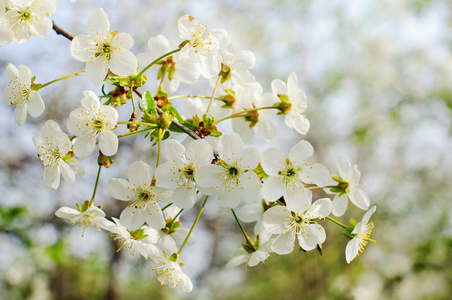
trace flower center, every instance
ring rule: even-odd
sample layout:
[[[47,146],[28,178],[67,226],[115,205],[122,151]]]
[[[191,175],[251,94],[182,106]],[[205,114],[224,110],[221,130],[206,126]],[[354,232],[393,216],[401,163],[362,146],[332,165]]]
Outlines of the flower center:
[[[31,16],[30,8],[28,7],[26,7],[24,11],[18,11],[18,15],[19,15],[20,22],[26,22],[30,20]]]
[[[371,233],[374,227],[374,226],[373,222],[369,223],[368,223],[362,233],[358,233],[357,235],[358,243],[359,253],[362,253],[363,252],[366,245],[367,245],[370,238]]]
[[[107,42],[99,44],[98,45],[98,49],[96,53],[95,54],[95,58],[96,58],[100,56],[106,57],[104,58],[109,61],[111,58],[113,49],[111,44]]]

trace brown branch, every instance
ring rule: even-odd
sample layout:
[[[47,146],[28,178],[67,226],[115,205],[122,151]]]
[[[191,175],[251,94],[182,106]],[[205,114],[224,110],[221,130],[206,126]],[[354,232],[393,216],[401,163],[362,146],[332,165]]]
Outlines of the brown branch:
[[[61,35],[72,41],[74,37],[74,36],[68,33],[64,30],[55,24],[55,22],[51,22],[53,23],[53,28],[55,32],[59,35]]]

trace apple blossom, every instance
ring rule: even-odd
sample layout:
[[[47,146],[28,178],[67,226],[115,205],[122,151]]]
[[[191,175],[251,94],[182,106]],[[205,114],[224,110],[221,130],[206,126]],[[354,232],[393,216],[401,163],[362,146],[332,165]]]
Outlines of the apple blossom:
[[[206,25],[198,24],[198,20],[193,17],[188,15],[183,15],[178,21],[178,27],[181,38],[187,40],[187,42],[181,49],[179,53],[179,60],[189,62],[196,64],[202,76],[203,76],[209,79],[219,74],[221,67],[221,63],[217,51],[220,47],[227,46],[230,42],[230,37],[225,30],[217,29],[210,33],[205,34]]]
[[[189,277],[183,273],[181,269],[181,265],[176,261],[170,260],[174,257],[172,255],[169,259],[161,255],[155,255],[151,257],[153,263],[150,269],[155,271],[162,285],[167,285],[172,288],[179,286],[183,292],[191,292],[193,288],[193,285]]]
[[[12,64],[8,64],[6,68],[6,73],[10,81],[10,82],[3,92],[3,97],[6,104],[15,107],[15,121],[19,126],[23,125],[26,119],[27,109],[32,117],[38,117],[43,113],[45,105],[42,99],[36,90],[33,89],[31,71],[28,67],[20,64],[18,69]]]
[[[88,23],[88,35],[81,34],[74,37],[71,43],[70,52],[73,58],[86,63],[85,71],[88,78],[95,86],[99,86],[107,75],[109,69],[115,74],[121,76],[128,76],[133,74],[137,71],[138,63],[134,54],[129,50],[133,45],[134,41],[130,35],[125,33],[110,32],[110,24],[107,15],[103,9],[99,8],[94,10],[91,14]]]
[[[52,22],[50,18],[51,14],[55,13],[56,7],[52,1],[48,0],[10,0],[0,6],[0,31],[2,34],[0,37],[0,45],[6,45],[10,35],[5,28],[8,28],[12,31],[14,40],[20,43],[27,41],[31,35],[34,35],[44,37],[48,35],[52,28]],[[7,9],[5,10],[5,5]]]
[[[54,120],[48,120],[42,128],[40,132],[35,133],[33,137],[34,143],[38,150],[39,154],[38,154],[44,166],[44,171],[43,178],[46,185],[54,189],[58,188],[60,181],[60,171],[67,183],[72,184],[75,180],[76,173],[72,168],[68,161],[72,160],[70,156],[66,158],[64,157],[72,150],[72,143],[67,135],[61,131],[60,127]]]
[[[368,223],[371,216],[376,210],[376,206],[374,206],[366,212],[361,222],[357,223],[355,227],[351,233],[353,237],[348,243],[345,250],[346,260],[349,264],[358,254],[363,252],[364,248],[367,244],[370,237],[371,232],[374,227],[373,222]]]
[[[120,216],[121,223],[131,230],[138,230],[145,222],[152,227],[156,229],[160,229],[165,227],[165,220],[163,216],[162,211],[158,204],[159,201],[170,202],[172,191],[154,186],[152,182],[153,176],[153,171],[149,165],[142,161],[138,161],[131,164],[126,172],[129,180],[113,178],[108,181],[107,188],[111,195],[116,199],[124,201],[133,201],[133,203],[124,209]]]
[[[308,131],[310,126],[309,120],[303,115],[307,107],[306,95],[302,89],[298,87],[298,82],[296,74],[292,73],[288,78],[287,85],[279,79],[272,80],[272,90],[274,94],[280,98],[283,110],[281,114],[285,114],[285,124],[290,128],[294,128],[298,132],[305,135]]]
[[[369,208],[370,202],[368,195],[364,190],[364,187],[360,181],[361,175],[360,171],[358,169],[356,164],[352,165],[346,157],[340,156],[337,161],[337,165],[339,173],[339,178],[333,177],[338,183],[339,189],[333,200],[332,213],[336,216],[342,216],[347,209],[348,199],[355,205],[361,209],[365,210]]]
[[[195,176],[199,168],[206,165],[210,165],[213,157],[213,151],[211,146],[204,140],[195,140],[190,143],[187,149],[175,140],[170,140],[165,143],[166,147],[166,156],[168,161],[158,166],[155,171],[156,185],[168,189],[173,189],[172,201],[180,208],[191,208],[194,204],[196,199]]]
[[[127,227],[123,226],[119,220],[115,218],[112,218],[114,222],[108,221],[108,222],[104,229],[110,232],[114,239],[119,241],[119,243],[122,243],[118,251],[124,247],[131,255],[135,256],[136,254],[140,254],[146,259],[153,257],[159,254],[158,250],[153,244],[146,243],[141,240],[147,236],[144,233],[144,229],[139,229],[134,231],[130,231]]]
[[[326,167],[319,163],[315,163],[310,159],[314,152],[312,145],[309,142],[302,140],[291,149],[289,154],[283,154],[278,148],[269,148],[263,152],[261,164],[263,169],[269,176],[264,182],[262,188],[262,192],[263,198],[270,202],[278,200],[282,195],[288,204],[297,201],[297,199],[304,196],[303,193],[308,190],[305,187],[306,184],[321,184],[328,179],[329,173]]]
[[[295,237],[297,237],[300,247],[307,251],[314,249],[318,244],[322,244],[325,240],[326,236],[324,228],[315,222],[315,218],[325,218],[331,213],[331,200],[327,198],[323,198],[316,201],[311,205],[309,198],[304,198],[290,206],[276,206],[267,210],[264,215],[264,225],[268,231],[278,235],[274,241],[272,246],[272,250],[279,254],[287,254],[293,251]]]
[[[218,150],[220,160],[219,164],[211,165],[200,167],[195,175],[195,179],[198,185],[202,187],[214,187],[216,190],[217,200],[222,207],[235,208],[241,201],[250,202],[256,202],[261,199],[261,185],[258,176],[252,171],[258,166],[260,157],[258,149],[254,147],[244,148],[243,143],[239,135],[235,134],[230,134],[219,137]]]
[[[176,91],[181,83],[193,84],[197,81],[200,75],[196,65],[187,62],[181,61],[178,55],[174,55],[167,57],[151,67],[151,69],[162,70],[162,74],[164,76],[162,83],[162,88],[167,92],[172,93]],[[144,67],[148,65],[156,59],[172,50],[170,47],[169,42],[162,34],[149,38],[147,45],[150,52],[142,53],[137,55],[140,66]]]
[[[111,222],[105,219],[105,212],[99,208],[95,206],[89,206],[86,210],[82,211],[78,210],[65,206],[63,206],[56,211],[55,215],[60,218],[65,218],[70,220],[72,225],[76,223],[80,223],[79,225],[81,228],[84,224],[84,231],[88,227],[95,227],[100,231],[101,228],[106,229]]]
[[[114,108],[100,104],[99,100],[95,93],[91,91],[85,90],[83,93],[85,98],[81,99],[82,108],[78,108],[70,113],[70,118],[68,122],[68,128],[71,133],[77,136],[77,138],[74,144],[74,151],[75,155],[83,158],[89,156],[94,150],[97,138],[99,136],[99,149],[104,155],[111,156],[117,152],[118,146],[118,138],[111,130],[115,128],[118,118],[118,113]]]

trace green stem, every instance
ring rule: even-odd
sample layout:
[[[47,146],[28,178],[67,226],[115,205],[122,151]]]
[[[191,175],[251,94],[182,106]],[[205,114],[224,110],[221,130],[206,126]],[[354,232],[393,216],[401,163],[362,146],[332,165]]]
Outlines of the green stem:
[[[156,168],[160,165],[161,155],[161,146],[162,136],[164,132],[165,131],[161,129],[163,128],[159,128],[158,131],[158,155],[157,159]]]
[[[152,66],[164,58],[180,51],[181,49],[178,48],[163,55],[156,59],[148,65],[140,72],[136,75],[136,78],[138,78]]]
[[[100,176],[100,172],[101,172],[102,165],[99,165],[99,166],[98,170],[95,184],[91,200],[89,204],[91,207],[94,203],[94,201],[97,190],[98,185]]]
[[[44,84],[40,85],[39,89],[43,88],[44,87],[59,81],[76,76],[83,74],[85,74],[85,71],[81,71],[83,72],[79,72],[62,77],[51,81]]]
[[[328,216],[325,218],[327,219],[344,228],[345,228],[349,227],[336,220]]]
[[[201,95],[178,95],[169,97],[167,98],[170,100],[182,98],[198,98],[211,99],[211,96]],[[214,98],[214,100],[222,100],[219,98]]]
[[[184,209],[180,209],[180,211],[176,214],[171,222],[171,223],[175,223],[174,222],[177,218],[182,212]]]
[[[210,99],[210,101],[205,114],[208,115],[208,113],[210,109],[212,104],[215,97],[216,92],[219,86],[220,82],[222,78],[222,75],[219,75],[214,89],[212,95]]]
[[[135,132],[129,132],[116,136],[119,138],[120,138],[131,135],[142,132],[147,131],[153,129],[149,127],[142,129],[134,131]]]
[[[242,232],[244,236],[247,241],[248,245],[252,247],[255,250],[253,243],[247,234],[238,218],[234,210],[235,209],[231,209],[231,210],[236,221]]]
[[[172,205],[174,204],[172,203],[170,203],[168,204],[162,208],[162,211],[166,210],[166,209]]]
[[[122,122],[117,122],[117,124],[132,124],[143,125],[148,126],[154,128],[156,127],[156,124],[143,122],[135,121],[120,121]]]
[[[209,197],[207,195],[202,204],[199,212],[187,235],[177,254],[179,256],[186,244],[187,243],[190,236],[199,219],[207,201]]]
[[[266,109],[278,109],[275,107],[271,106],[269,107],[265,107],[255,108],[249,109],[234,113],[219,120],[215,122],[215,125],[223,121],[228,119],[237,117],[241,117],[249,112]]]

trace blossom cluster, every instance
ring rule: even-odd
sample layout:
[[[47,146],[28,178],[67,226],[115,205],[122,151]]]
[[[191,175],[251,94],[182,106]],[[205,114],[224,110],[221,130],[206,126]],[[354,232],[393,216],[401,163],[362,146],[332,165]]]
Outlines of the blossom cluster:
[[[37,84],[28,67],[9,64],[5,69],[11,83],[3,91],[4,103],[15,108],[15,118],[18,125],[24,124],[28,112],[33,117],[39,117],[46,107],[38,92],[42,88],[66,78],[84,74],[94,86],[111,86],[113,90],[101,96],[90,90],[85,90],[79,107],[70,113],[67,124],[68,136],[56,122],[50,119],[33,138],[44,170],[43,181],[49,188],[58,189],[61,174],[68,185],[84,173],[83,165],[78,159],[88,158],[98,146],[99,154],[99,170],[92,199],[77,205],[77,209],[60,207],[55,214],[83,227],[107,231],[129,254],[147,259],[162,285],[179,286],[185,293],[193,289],[192,281],[181,269],[180,255],[185,246],[195,243],[193,231],[208,199],[213,199],[220,207],[230,209],[245,238],[245,243],[233,252],[227,267],[241,265],[255,266],[274,253],[284,255],[292,252],[296,243],[303,251],[320,250],[327,237],[322,222],[329,220],[341,226],[349,240],[345,252],[348,264],[362,251],[369,240],[373,224],[368,222],[376,207],[371,208],[358,168],[342,155],[337,161],[337,174],[330,174],[328,168],[315,160],[314,147],[302,138],[287,154],[274,147],[263,150],[246,145],[257,131],[267,142],[274,142],[279,131],[271,120],[282,115],[286,126],[305,136],[311,126],[305,115],[307,100],[294,72],[285,81],[274,79],[267,93],[251,72],[255,59],[253,52],[233,49],[230,35],[222,28],[209,31],[192,16],[184,15],[178,20],[178,28],[182,41],[174,49],[163,35],[150,37],[148,43],[149,52],[136,55],[131,51],[134,41],[130,34],[111,30],[107,13],[100,8],[93,11],[89,17],[87,34],[79,34],[72,39],[69,51],[73,59],[86,63],[84,71],[44,84]],[[127,169],[127,178],[110,178],[106,187],[112,198],[129,203],[119,215],[107,217],[103,210],[94,204],[100,170],[111,166],[112,158],[120,149],[119,140],[135,134],[145,134],[158,148],[157,164],[154,168],[144,161],[134,161]],[[0,11],[0,45],[4,46],[13,41],[24,42],[32,35],[47,36],[52,27],[50,16],[57,8],[50,0],[2,0]],[[174,95],[183,84],[195,84],[202,77],[209,81],[213,89],[212,95]],[[367,212],[359,223],[352,219],[348,227],[330,216],[340,217],[347,211],[348,201]],[[180,217],[184,210],[192,209],[199,198],[204,199],[197,217],[190,229],[183,225]],[[149,78],[160,84],[152,97],[150,90],[142,93],[138,90]],[[232,120],[232,133],[221,133],[216,125],[228,119]],[[172,104],[171,99],[186,98],[181,114]],[[120,121],[118,113],[120,109],[133,112],[129,121]],[[255,222],[253,235],[246,234],[241,222]],[[118,135],[115,131],[120,125],[127,125],[129,133]],[[171,137],[182,132],[189,135],[183,142]],[[331,196],[318,199],[314,190],[322,190]],[[136,113],[134,93],[141,97]]]

